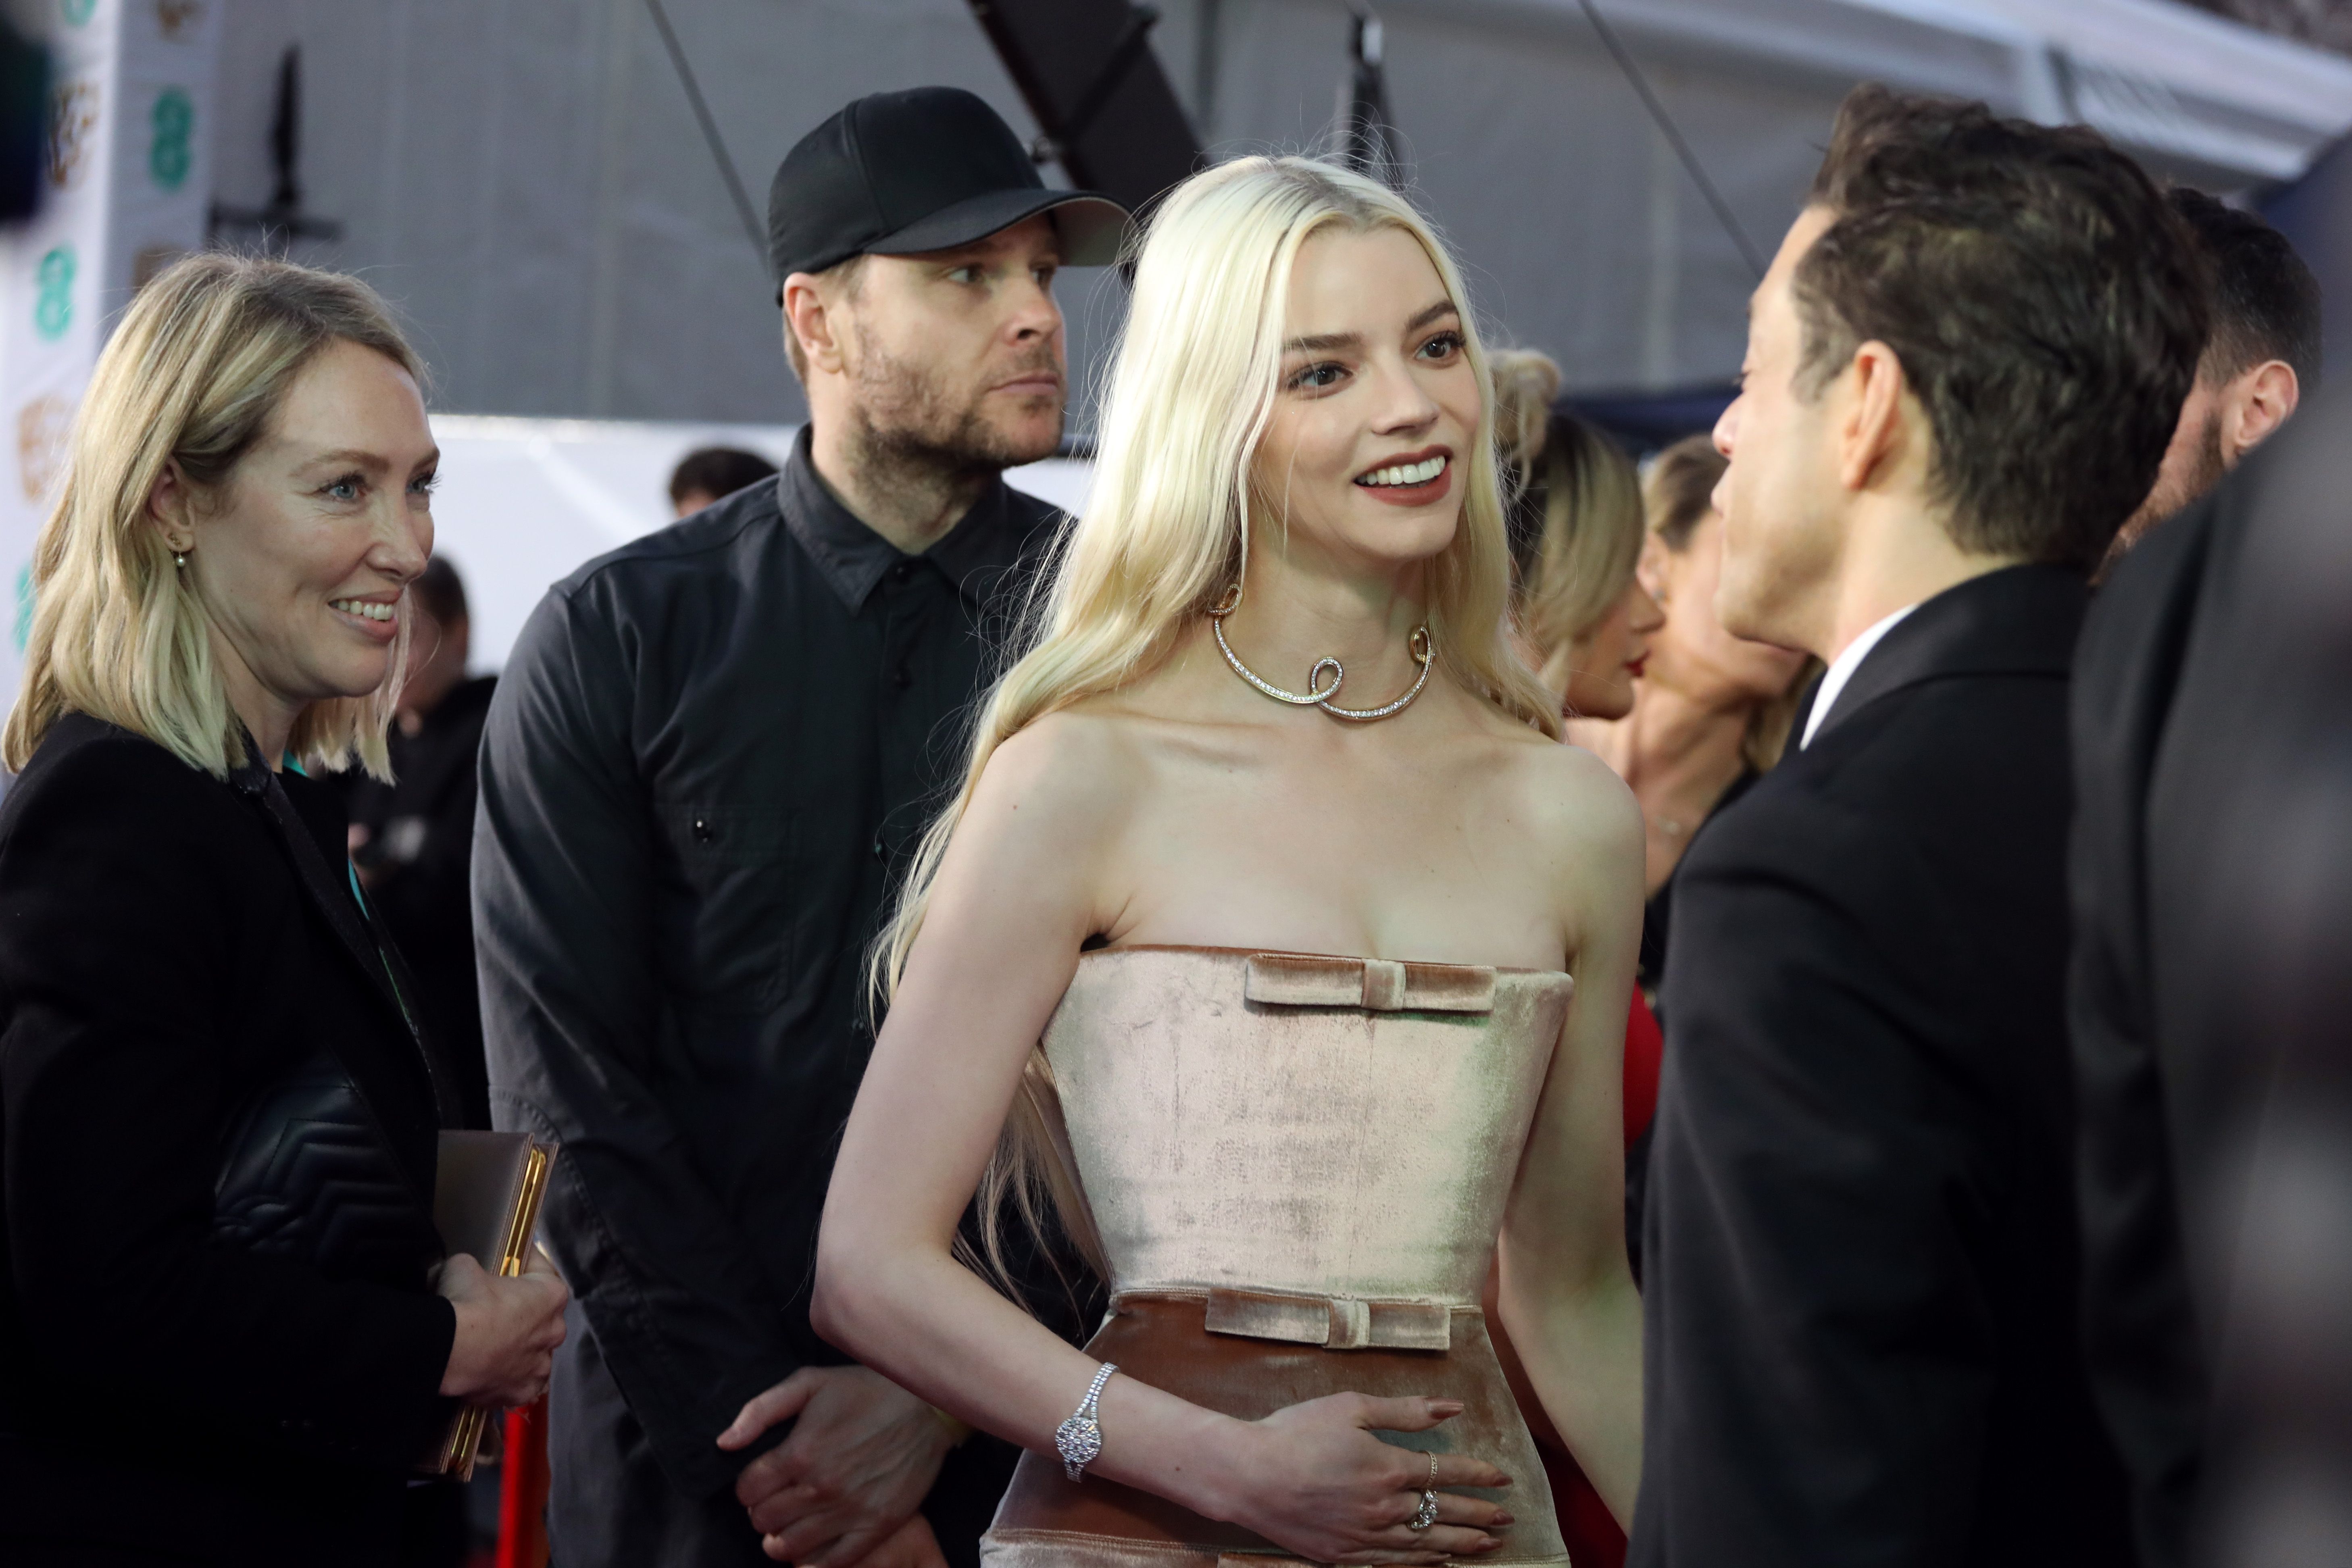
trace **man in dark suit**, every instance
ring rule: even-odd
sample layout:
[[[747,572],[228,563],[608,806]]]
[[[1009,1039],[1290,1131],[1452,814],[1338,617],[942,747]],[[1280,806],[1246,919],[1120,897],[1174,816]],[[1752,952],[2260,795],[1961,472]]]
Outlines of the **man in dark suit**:
[[[2230,1303],[2224,1279],[2237,1248],[2237,1184],[2247,1141],[2297,1019],[2272,983],[2300,960],[2306,977],[2326,973],[2299,953],[2247,952],[2247,932],[2278,936],[2276,905],[2291,897],[2295,879],[2280,861],[2257,857],[2258,837],[2221,831],[2216,814],[2242,794],[2257,751],[2284,723],[2275,670],[2294,668],[2291,630],[2280,623],[2292,577],[2324,581],[2340,550],[2345,416],[2352,408],[2336,397],[2317,429],[2294,432],[2190,510],[2158,529],[2117,565],[2087,621],[2074,671],[2074,754],[2081,797],[2071,854],[2075,926],[2070,1002],[2079,1100],[2084,1320],[2094,1385],[2130,1476],[2141,1563],[2160,1568],[2190,1562],[2213,1426],[2214,1377]],[[2290,815],[2292,788],[2274,761],[2265,785],[2271,813]],[[2324,856],[2321,819],[2299,819],[2309,855]],[[2237,927],[2217,916],[2217,897],[2236,887]],[[2267,900],[2246,900],[2242,883],[2269,883]]]
[[[1754,297],[1742,394],[1717,428],[1726,546],[1717,608],[1728,630],[1813,652],[1831,663],[1790,754],[1694,846],[1678,874],[1675,940],[1664,981],[1670,1025],[1645,1224],[1645,1470],[1629,1561],[1648,1568],[2123,1563],[2128,1548],[2120,1473],[2093,1407],[2076,1341],[2070,1093],[2064,1021],[2067,677],[2092,566],[2154,479],[2206,333],[2205,300],[2179,220],[2141,170],[2086,129],[2049,130],[1864,87],[1848,100],[1806,207]]]
[[[2222,724],[2255,692],[2183,675],[2192,646],[2211,640],[2210,597],[2242,595],[2242,521],[2273,482],[2258,477],[2168,522],[2281,426],[2318,375],[2322,330],[2319,286],[2284,237],[2262,221],[2192,191],[2174,190],[2170,199],[2189,221],[2211,271],[2211,332],[2158,487],[2118,538],[2097,605],[2086,622],[2074,669],[2074,762],[2079,802],[2072,848],[2074,945],[2069,1002],[2079,1097],[2085,1332],[2094,1387],[2132,1479],[2140,1557],[2152,1566],[2184,1562],[2208,1417],[2209,1302],[2193,1311],[2181,1230],[2185,1213],[2210,1205],[2218,1160],[2211,1127],[2242,1112],[2261,1050],[2233,1051],[2221,1063],[2189,1058],[2178,1030],[2160,1039],[2150,942],[2151,814],[2159,763],[2171,759],[2170,775],[2241,762],[2214,752]],[[2167,852],[2206,837],[2188,821]],[[2182,695],[2206,710],[2174,723]],[[2174,957],[2194,962],[2201,942]]]
[[[2187,1438],[2183,1486],[2141,1515],[2172,1550],[2161,1558],[2238,1568],[2352,1562],[2352,568],[2346,498],[2352,493],[2352,400],[2337,390],[2200,508],[2158,532],[2148,552],[2194,525],[2208,537],[2189,632],[2165,677],[2171,713],[2147,773],[2142,873],[2152,1052],[2173,1237],[2146,1249],[2175,1270],[2111,1300],[2108,1326],[2168,1325],[2164,1306],[2183,1305],[2194,1399],[2168,1407],[2154,1385],[2131,1408],[2158,1436]],[[2170,572],[2134,557],[2097,614],[2101,632],[2136,621],[2129,598],[2160,605]],[[2113,1395],[2133,1359],[2107,1356],[2101,1393]],[[2166,1367],[2161,1347],[2142,1366]]]

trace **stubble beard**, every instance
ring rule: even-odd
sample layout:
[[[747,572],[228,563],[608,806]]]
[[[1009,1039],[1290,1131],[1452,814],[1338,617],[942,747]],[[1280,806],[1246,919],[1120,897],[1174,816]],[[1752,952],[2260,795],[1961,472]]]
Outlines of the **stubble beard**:
[[[859,464],[870,474],[902,483],[968,486],[991,480],[1006,469],[1050,457],[1058,445],[1063,410],[1055,406],[1052,437],[1036,448],[993,425],[984,413],[985,388],[958,399],[926,363],[893,356],[861,326],[856,331],[859,348],[852,412]],[[1034,369],[1061,373],[1050,342],[1005,368],[1009,376]]]
[[[2160,476],[2145,502],[2123,523],[2101,573],[2121,554],[2138,542],[2150,529],[2176,515],[2216,487],[2228,473],[2228,464],[2223,452],[2221,415],[2218,409],[2209,412],[2195,445],[2195,465],[2177,486]]]

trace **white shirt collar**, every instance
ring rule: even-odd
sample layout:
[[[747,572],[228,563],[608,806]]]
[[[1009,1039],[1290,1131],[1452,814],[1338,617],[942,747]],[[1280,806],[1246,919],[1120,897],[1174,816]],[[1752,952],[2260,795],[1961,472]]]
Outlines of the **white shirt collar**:
[[[1895,611],[1859,634],[1829,666],[1820,683],[1799,748],[1808,746],[1860,664],[1886,635],[1918,606],[1916,603]]]

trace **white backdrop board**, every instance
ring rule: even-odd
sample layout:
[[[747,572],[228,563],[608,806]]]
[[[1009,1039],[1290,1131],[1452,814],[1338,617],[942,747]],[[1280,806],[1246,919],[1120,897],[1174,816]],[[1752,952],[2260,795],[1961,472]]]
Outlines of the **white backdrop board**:
[[[444,457],[435,502],[436,551],[457,568],[467,588],[471,619],[471,666],[478,671],[498,669],[547,587],[589,560],[672,521],[667,482],[677,460],[695,447],[722,444],[761,453],[781,465],[792,446],[795,426],[569,420],[436,416],[432,424]],[[1083,506],[1089,465],[1056,459],[1012,471],[1009,483],[1067,510]]]
[[[13,704],[31,610],[30,554],[62,472],[70,425],[106,333],[140,283],[204,241],[212,184],[207,135],[224,0],[46,0],[41,12],[54,55],[43,210],[29,225],[0,239],[0,582],[9,585],[5,637],[0,643],[0,709]]]

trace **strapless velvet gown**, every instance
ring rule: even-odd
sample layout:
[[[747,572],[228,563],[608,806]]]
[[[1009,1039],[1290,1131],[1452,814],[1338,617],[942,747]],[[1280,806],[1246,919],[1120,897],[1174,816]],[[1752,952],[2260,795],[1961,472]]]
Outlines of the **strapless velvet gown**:
[[[1517,1520],[1488,1563],[1566,1563],[1545,1472],[1491,1348],[1479,1304],[1500,1222],[1573,988],[1567,973],[1201,948],[1135,947],[1087,953],[1042,1042],[1055,1079],[1074,1169],[1108,1267],[1112,1309],[1087,1350],[1139,1381],[1244,1419],[1339,1391],[1459,1398],[1466,1410],[1430,1434],[1384,1434],[1402,1446],[1485,1458],[1515,1480],[1502,1500]],[[1073,1484],[1055,1457],[1025,1454],[982,1549],[988,1568],[1115,1563],[1129,1568],[1212,1568],[1223,1557],[1288,1556],[1255,1534],[1096,1476]]]

